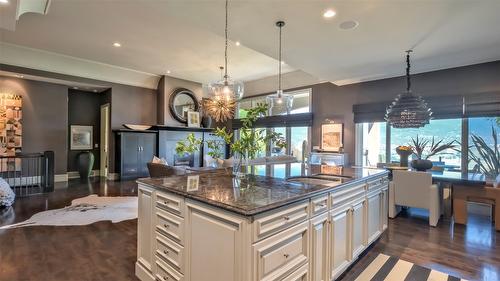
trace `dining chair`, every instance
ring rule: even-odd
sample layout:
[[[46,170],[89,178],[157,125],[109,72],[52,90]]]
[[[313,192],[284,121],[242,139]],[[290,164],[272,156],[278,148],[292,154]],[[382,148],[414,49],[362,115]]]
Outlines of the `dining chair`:
[[[389,186],[389,217],[394,218],[397,216],[402,206],[409,207],[420,208],[429,210],[429,225],[435,227],[437,224],[443,212],[442,203],[442,193],[438,185],[432,184],[432,174],[425,172],[420,172],[399,170],[395,170],[393,173],[393,180]]]

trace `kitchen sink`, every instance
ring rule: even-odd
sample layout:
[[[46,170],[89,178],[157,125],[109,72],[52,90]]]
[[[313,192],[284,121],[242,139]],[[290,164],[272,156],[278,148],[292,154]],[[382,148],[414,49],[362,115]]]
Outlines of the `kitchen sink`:
[[[338,177],[336,178],[331,176],[327,177],[321,176],[298,176],[296,177],[291,177],[286,180],[286,181],[291,182],[303,183],[313,185],[335,186],[341,183],[342,178]]]

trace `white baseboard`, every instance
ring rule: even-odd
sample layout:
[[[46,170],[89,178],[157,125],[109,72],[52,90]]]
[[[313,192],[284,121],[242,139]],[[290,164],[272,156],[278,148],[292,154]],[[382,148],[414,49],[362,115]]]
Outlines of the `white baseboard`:
[[[70,171],[72,172],[67,172],[68,178],[69,179],[75,179],[80,177],[79,174],[79,172],[75,171]],[[90,175],[90,177],[99,177],[100,175],[100,170],[93,170]]]
[[[54,177],[54,182],[64,182],[68,181],[68,175],[66,174],[55,174]]]
[[[22,186],[39,184],[41,181],[41,177],[39,176],[34,176],[30,177],[25,177],[7,178],[5,179],[10,186]]]
[[[109,173],[107,179],[110,180],[116,181],[120,179],[120,177],[118,173]]]

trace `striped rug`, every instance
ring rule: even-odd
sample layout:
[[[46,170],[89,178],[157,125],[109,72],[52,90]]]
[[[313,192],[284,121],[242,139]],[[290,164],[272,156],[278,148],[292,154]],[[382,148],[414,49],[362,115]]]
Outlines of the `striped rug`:
[[[382,254],[379,254],[359,276],[354,281],[460,281],[465,280],[434,270],[422,267],[406,261],[393,257]]]

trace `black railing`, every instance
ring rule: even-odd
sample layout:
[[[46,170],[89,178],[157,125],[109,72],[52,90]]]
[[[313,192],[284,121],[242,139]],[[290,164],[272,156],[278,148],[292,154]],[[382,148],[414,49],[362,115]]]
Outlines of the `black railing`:
[[[6,181],[14,191],[16,195],[20,197],[53,191],[54,187],[54,151],[47,151],[43,153],[32,153],[26,154],[20,153],[13,156],[0,156],[0,177]]]

